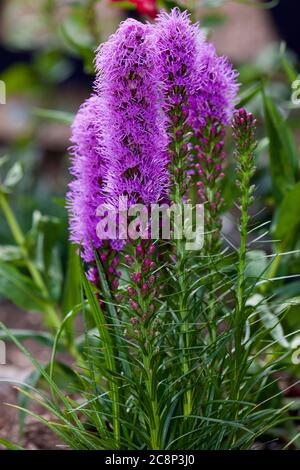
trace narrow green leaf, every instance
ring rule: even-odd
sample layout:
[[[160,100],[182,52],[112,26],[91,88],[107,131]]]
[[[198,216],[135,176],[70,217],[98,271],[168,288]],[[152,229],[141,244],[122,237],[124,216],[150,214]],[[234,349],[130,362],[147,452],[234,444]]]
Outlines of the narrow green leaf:
[[[53,374],[55,358],[56,353],[59,347],[59,340],[66,326],[70,321],[72,319],[82,310],[82,305],[80,304],[76,306],[64,317],[64,318],[62,323],[56,334],[53,346],[50,363],[50,370],[49,374],[52,379]]]
[[[28,395],[19,392],[17,400],[18,400],[18,405],[23,408],[25,409],[19,409],[19,435],[22,436],[23,434],[25,422],[26,415],[26,411],[25,410],[23,410],[28,408],[28,404],[30,399]],[[38,370],[34,370],[28,374],[23,381],[23,384],[26,388],[26,384],[27,385],[32,388],[36,388],[41,378],[41,374]]]
[[[9,450],[25,450],[25,449],[18,445],[13,443],[6,439],[0,437],[0,444],[2,445]]]
[[[277,239],[282,241],[287,238],[292,238],[295,231],[299,229],[300,221],[300,182],[296,183],[289,192],[288,191],[283,200],[277,211],[273,224],[272,231]]]
[[[266,126],[269,139],[269,149],[270,167],[274,190],[274,195],[278,203],[284,198],[287,191],[291,189],[296,182],[299,176],[299,172],[298,153],[294,138],[286,122],[276,107],[271,97],[263,93],[263,98]]]
[[[75,116],[71,113],[64,112],[64,111],[46,109],[38,108],[33,108],[32,112],[36,117],[57,122],[68,125],[68,126],[72,124]]]
[[[48,373],[55,382],[58,387],[63,390],[73,391],[72,389],[79,387],[81,384],[75,372],[66,364],[56,360],[53,364],[49,363],[42,366],[43,370]],[[18,395],[18,406],[20,407],[19,418],[19,429],[20,435],[23,435],[26,413],[30,399],[32,398],[30,394],[26,394],[23,389]],[[22,387],[26,388],[26,384],[29,389],[36,389],[40,383],[45,380],[45,378],[39,369],[35,369],[23,380]],[[55,366],[55,375],[53,378],[52,376],[52,375]],[[51,366],[52,368],[52,373],[51,372]]]
[[[26,309],[32,311],[40,312],[44,311],[45,303],[44,299],[42,297],[40,292],[34,283],[29,278],[22,274],[14,267],[0,260],[0,292],[22,309]]]
[[[286,43],[282,42],[280,46],[280,57],[283,69],[285,72],[288,78],[291,85],[297,78],[298,74],[295,68],[289,59],[289,57],[286,48]]]
[[[51,333],[38,331],[22,329],[10,329],[11,334],[16,338],[17,338],[21,341],[23,341],[29,339],[33,340],[45,346],[52,348],[54,344],[54,337],[50,334]],[[5,332],[0,330],[0,340],[6,340],[4,341],[10,340],[10,336],[9,338],[5,333]]]
[[[262,88],[261,83],[255,83],[248,87],[239,94],[239,98],[240,100],[238,106],[240,108],[245,106],[256,96],[261,92]]]
[[[74,306],[81,302],[81,274],[80,261],[76,246],[72,244],[69,245],[67,268],[66,276],[66,280],[63,292],[62,303],[62,310],[65,315],[72,310]]]

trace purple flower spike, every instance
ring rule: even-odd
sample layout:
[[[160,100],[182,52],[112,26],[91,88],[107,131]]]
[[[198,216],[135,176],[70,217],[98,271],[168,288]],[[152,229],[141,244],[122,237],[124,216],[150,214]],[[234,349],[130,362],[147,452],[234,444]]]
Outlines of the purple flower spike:
[[[230,123],[234,110],[238,90],[237,73],[232,67],[227,58],[217,55],[214,46],[206,42],[202,49],[202,53],[198,56],[196,69],[198,70],[198,82],[195,91],[189,99],[190,109],[189,121],[194,129],[196,130],[206,125],[208,121],[219,124],[226,125]]]
[[[156,27],[157,44],[159,53],[159,61],[158,66],[161,80],[163,84],[163,89],[166,99],[166,104],[167,110],[178,105],[183,105],[186,100],[197,88],[197,79],[201,70],[197,70],[197,58],[201,55],[204,44],[204,37],[197,24],[193,25],[190,20],[188,12],[181,13],[178,8],[173,8],[170,14],[163,12],[158,16]]]
[[[104,106],[103,120],[102,124],[103,128],[105,154],[108,170],[105,176],[106,191],[108,200],[113,206],[117,205],[120,197],[127,197],[129,205],[137,203],[150,204],[156,202],[166,195],[168,183],[167,160],[165,122],[160,106],[160,90],[155,65],[156,50],[151,26],[129,19],[122,23],[116,33],[109,38],[108,42],[99,48],[96,63],[98,73],[97,88],[103,98]]]
[[[173,107],[181,105],[183,115],[186,107],[188,112],[188,120],[193,129],[197,130],[207,124],[208,120],[226,125],[231,121],[238,88],[236,80],[237,73],[225,57],[218,56],[213,45],[205,41],[198,24],[192,24],[188,12],[181,13],[179,9],[175,8],[168,14],[164,12],[159,15],[156,26],[156,32],[159,55],[159,70],[166,99],[166,105],[168,112]]]
[[[98,221],[96,214],[97,207],[104,202],[102,190],[102,185],[103,177],[106,172],[103,158],[101,141],[102,139],[102,133],[99,125],[100,117],[100,98],[93,94],[80,108],[72,126],[72,134],[71,141],[73,145],[71,149],[72,157],[72,164],[70,172],[74,176],[74,180],[69,184],[69,191],[67,195],[67,205],[70,215],[69,219],[71,236],[70,237],[71,241],[83,247],[82,258],[88,262],[94,260],[93,246],[98,249],[101,245],[101,240],[97,237],[96,228]]]

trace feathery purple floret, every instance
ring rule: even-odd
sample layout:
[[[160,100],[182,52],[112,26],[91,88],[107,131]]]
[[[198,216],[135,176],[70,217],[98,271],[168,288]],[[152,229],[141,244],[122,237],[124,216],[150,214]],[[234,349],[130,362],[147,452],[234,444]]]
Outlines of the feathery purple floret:
[[[182,105],[184,110],[189,113],[188,123],[195,129],[203,126],[210,119],[224,125],[228,124],[233,114],[238,86],[236,82],[237,74],[226,58],[218,56],[213,45],[205,41],[198,24],[192,24],[188,12],[181,13],[179,9],[175,8],[168,14],[164,12],[158,16],[156,27],[157,42],[159,53],[159,60],[158,67],[163,86],[166,102],[167,110],[177,105]]]
[[[205,47],[202,48],[202,54],[197,58],[198,81],[196,90],[189,99],[189,104],[190,110],[189,121],[194,129],[198,129],[204,126],[209,122],[225,125],[229,124],[233,115],[238,90],[237,77],[237,73],[232,67],[227,58],[222,56],[218,56],[213,45],[209,43],[205,43]]]
[[[174,8],[170,14],[163,12],[158,16],[156,24],[156,32],[158,52],[158,70],[162,84],[165,97],[165,105],[169,111],[172,106],[178,105],[191,95],[197,89],[199,74],[200,70],[197,70],[197,59],[202,53],[204,42],[204,37],[197,24],[195,25],[191,24],[190,18],[188,12],[181,13],[178,8]]]
[[[71,241],[83,247],[82,257],[86,261],[92,261],[94,257],[93,250],[93,246],[98,249],[101,245],[101,242],[97,236],[96,231],[96,227],[98,220],[96,213],[97,207],[104,202],[102,191],[102,183],[104,175],[106,171],[101,148],[102,131],[100,126],[101,104],[101,99],[96,95],[92,95],[89,99],[85,101],[78,111],[72,126],[72,134],[71,141],[73,145],[71,149],[72,157],[72,164],[70,172],[74,176],[74,180],[69,184],[69,191],[67,195],[67,203],[70,213],[70,222]]]
[[[160,108],[160,90],[155,65],[156,50],[151,26],[129,19],[122,23],[116,33],[109,38],[108,42],[99,48],[96,64],[98,73],[97,84],[98,91],[102,96],[104,105],[103,114],[104,118],[102,123],[104,155],[108,170],[105,176],[105,185],[108,202],[116,206],[120,197],[127,196],[129,205],[137,203],[149,204],[158,202],[166,193],[168,184],[167,157],[166,147],[167,141],[164,118]]]

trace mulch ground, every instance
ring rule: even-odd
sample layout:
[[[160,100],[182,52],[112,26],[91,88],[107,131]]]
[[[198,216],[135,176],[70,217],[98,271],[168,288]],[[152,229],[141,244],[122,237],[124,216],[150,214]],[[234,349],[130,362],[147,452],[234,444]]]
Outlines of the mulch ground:
[[[17,404],[17,392],[14,382],[18,381],[22,382],[34,369],[28,359],[19,351],[15,345],[8,343],[6,345],[6,365],[0,365],[0,438],[4,438],[27,449],[36,450],[47,450],[61,449],[63,444],[56,436],[53,432],[29,414],[26,418],[23,436],[19,435],[19,411],[7,404]],[[6,326],[13,328],[42,330],[41,325],[40,316],[32,313],[27,313],[20,310],[8,302],[0,302],[0,319]],[[25,341],[24,344],[34,355],[41,363],[45,363],[49,360],[50,354],[49,350],[43,346],[32,341]],[[48,412],[35,404],[32,404],[30,409],[47,420],[52,419]],[[4,449],[0,444],[0,450]]]

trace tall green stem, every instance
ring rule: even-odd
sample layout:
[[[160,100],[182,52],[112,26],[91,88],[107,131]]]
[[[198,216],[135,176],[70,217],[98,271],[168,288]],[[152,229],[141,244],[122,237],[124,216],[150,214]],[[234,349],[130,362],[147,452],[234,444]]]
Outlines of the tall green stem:
[[[238,402],[241,398],[241,387],[244,371],[245,358],[242,344],[246,318],[245,313],[246,292],[245,291],[245,276],[249,218],[249,208],[253,200],[254,187],[250,185],[251,179],[255,171],[255,167],[253,162],[254,158],[253,153],[256,145],[255,138],[255,121],[252,114],[243,109],[235,114],[233,121],[233,135],[236,142],[236,157],[237,166],[236,170],[237,176],[237,183],[240,193],[240,221],[239,225],[240,241],[238,255],[237,281],[236,292],[236,305],[233,318],[234,338],[234,370],[232,388],[233,392],[234,406],[234,419],[238,420],[239,408]],[[235,443],[236,437],[236,431],[233,434],[233,443]]]
[[[158,385],[155,379],[156,374],[154,352],[153,343],[154,339],[149,334],[149,324],[144,325],[142,321],[141,326],[142,342],[141,346],[142,360],[146,377],[145,383],[146,389],[150,404],[149,429],[151,450],[161,450],[160,437],[161,422],[157,389]],[[149,310],[149,305],[152,301],[151,297],[144,298],[137,286],[138,294],[138,301],[144,313]],[[142,272],[142,266],[138,265],[139,272]]]
[[[153,375],[153,365],[151,364],[152,356],[151,351],[149,351],[149,344],[147,347],[146,353],[143,354],[143,362],[145,370],[147,375],[146,386],[147,392],[150,400],[151,406],[151,414],[149,418],[151,450],[161,450],[160,443],[160,419],[158,401],[156,388],[156,384]]]
[[[187,291],[187,285],[185,269],[185,249],[186,251],[185,240],[181,237],[176,240],[176,272],[179,286],[178,299],[180,326],[180,332],[181,346],[183,350],[182,363],[182,372],[185,377],[188,375],[190,368],[189,349],[190,341],[189,327],[187,323],[187,314],[188,310],[186,293]],[[180,131],[180,128],[174,131],[174,172],[173,170],[175,190],[173,196],[173,202],[175,202],[180,209],[181,222],[184,218],[184,212],[183,199],[186,189],[186,181],[184,180],[186,176],[185,167],[185,153],[182,148],[183,144],[183,139],[178,131]],[[188,383],[188,388],[185,392],[183,402],[183,413],[186,418],[192,413],[192,392]]]

